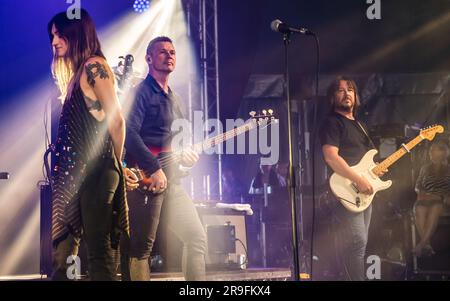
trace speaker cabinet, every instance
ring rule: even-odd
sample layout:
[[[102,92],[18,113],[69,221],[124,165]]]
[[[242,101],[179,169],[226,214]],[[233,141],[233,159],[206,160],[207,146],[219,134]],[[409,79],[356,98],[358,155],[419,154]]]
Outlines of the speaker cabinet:
[[[201,221],[206,233],[209,229],[218,229],[223,227],[214,227],[217,226],[225,226],[227,225],[234,226],[234,234],[236,239],[233,243],[233,249],[235,249],[235,253],[227,254],[226,255],[216,251],[223,247],[223,242],[214,241],[208,242],[208,248],[206,256],[206,264],[212,269],[220,266],[225,268],[230,267],[229,262],[238,263],[242,260],[243,256],[247,257],[245,249],[247,249],[246,217],[245,212],[236,211],[231,209],[196,207]],[[181,271],[181,266],[183,244],[167,227],[164,223],[160,223],[152,255],[159,255],[164,259],[164,271]],[[240,266],[233,265],[235,268],[244,267],[244,265]],[[231,250],[230,242],[226,245]],[[211,253],[209,250],[211,247]]]

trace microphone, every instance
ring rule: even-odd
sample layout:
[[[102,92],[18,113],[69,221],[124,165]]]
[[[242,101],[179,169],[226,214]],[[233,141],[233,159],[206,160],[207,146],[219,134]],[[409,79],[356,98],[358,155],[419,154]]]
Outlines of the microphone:
[[[291,27],[285,23],[284,23],[278,19],[277,19],[271,22],[271,29],[276,32],[279,32],[284,34],[293,33],[298,33],[308,35],[313,35],[314,33],[307,29],[302,27],[298,28],[295,28]]]

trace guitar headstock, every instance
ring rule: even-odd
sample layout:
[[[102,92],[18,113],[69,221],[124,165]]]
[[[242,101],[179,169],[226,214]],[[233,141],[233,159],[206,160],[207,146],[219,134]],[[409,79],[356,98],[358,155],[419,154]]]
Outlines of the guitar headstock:
[[[439,133],[443,133],[444,131],[444,130],[443,126],[439,125],[433,125],[435,126],[430,126],[421,130],[420,133],[421,136],[425,139],[429,140],[429,141],[433,140],[436,134]]]
[[[277,123],[279,119],[276,119],[274,115],[274,111],[271,109],[263,109],[259,114],[255,111],[253,111],[249,112],[250,117],[251,115],[252,122],[256,123],[259,126],[269,125],[271,123]]]

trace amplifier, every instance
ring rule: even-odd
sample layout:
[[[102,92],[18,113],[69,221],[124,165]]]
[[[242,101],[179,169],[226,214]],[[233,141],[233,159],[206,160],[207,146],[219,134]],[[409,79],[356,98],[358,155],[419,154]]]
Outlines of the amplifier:
[[[225,254],[236,253],[236,239],[235,226],[229,223],[226,225],[207,225],[206,229],[208,245],[208,252],[211,254]]]

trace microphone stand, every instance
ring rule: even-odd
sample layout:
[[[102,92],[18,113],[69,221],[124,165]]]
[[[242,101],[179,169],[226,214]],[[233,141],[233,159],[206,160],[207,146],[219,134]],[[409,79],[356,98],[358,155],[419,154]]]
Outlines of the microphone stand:
[[[288,131],[289,162],[289,176],[288,181],[289,195],[289,199],[291,206],[292,237],[293,260],[294,266],[294,276],[296,281],[300,281],[299,260],[299,255],[297,221],[296,184],[296,180],[294,170],[293,154],[292,127],[292,116],[291,107],[290,90],[289,67],[289,53],[290,33],[283,33],[283,38],[285,49],[285,90],[287,103]]]

